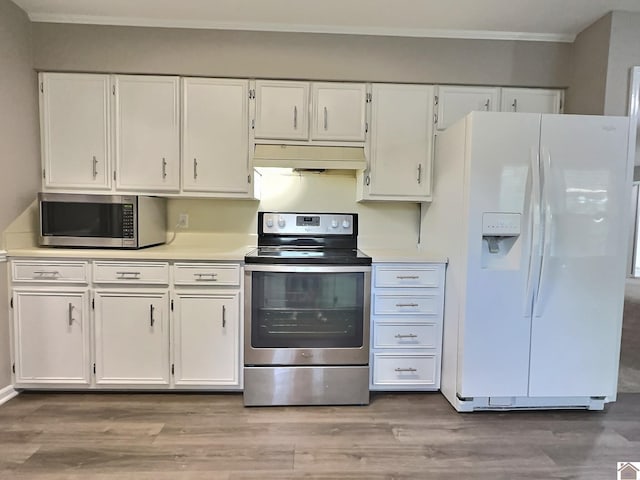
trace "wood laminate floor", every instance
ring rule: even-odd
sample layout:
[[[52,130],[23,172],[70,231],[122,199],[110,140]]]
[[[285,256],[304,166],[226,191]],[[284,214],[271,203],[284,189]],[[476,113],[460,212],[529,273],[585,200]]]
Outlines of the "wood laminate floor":
[[[640,461],[640,394],[626,392],[603,412],[567,411],[457,414],[440,394],[373,394],[369,407],[276,407],[244,408],[240,394],[218,394],[24,393],[0,408],[0,479],[23,480],[96,479],[193,480],[216,479],[232,480],[343,479],[493,479],[616,479],[616,461]]]

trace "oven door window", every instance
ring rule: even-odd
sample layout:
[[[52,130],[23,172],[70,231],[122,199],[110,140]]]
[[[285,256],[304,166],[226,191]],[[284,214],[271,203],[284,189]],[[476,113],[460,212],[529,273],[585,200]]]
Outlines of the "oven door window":
[[[123,210],[126,204],[79,202],[42,202],[42,236],[49,236],[87,237],[118,238],[123,238]]]
[[[363,346],[364,298],[364,274],[356,272],[341,273],[333,272],[312,273],[286,272],[252,272],[251,344],[255,348],[351,348]]]

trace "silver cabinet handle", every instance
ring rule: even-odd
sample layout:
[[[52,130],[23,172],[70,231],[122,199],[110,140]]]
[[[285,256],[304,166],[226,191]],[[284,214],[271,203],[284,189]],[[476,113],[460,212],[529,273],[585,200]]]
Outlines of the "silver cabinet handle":
[[[194,180],[197,179],[198,174],[197,173],[197,160],[195,157],[193,160],[193,176]]]
[[[73,311],[74,307],[72,303],[69,302],[68,305],[68,325],[71,326],[74,320],[73,317]]]
[[[166,169],[167,163],[166,158],[164,157],[162,157],[162,178],[165,179],[167,175]]]
[[[417,335],[413,334],[397,334],[396,333],[395,338],[399,339],[408,338],[417,338]]]
[[[226,326],[226,309],[225,305],[222,305],[222,327],[225,328]]]
[[[409,279],[419,279],[419,276],[415,275],[412,275],[408,276],[396,276],[396,278],[400,280]]]
[[[399,303],[401,304],[396,304],[396,307],[418,307],[419,305],[420,304],[414,303],[407,303],[403,304]]]
[[[487,99],[484,105],[486,111],[489,111],[490,107],[490,99]]]
[[[97,170],[97,165],[98,161],[95,155],[94,154],[92,163],[93,165],[93,170],[92,175],[93,173],[93,178],[96,179],[98,173]]]
[[[153,304],[150,304],[150,326],[153,327],[155,322],[154,315],[154,308]]]
[[[297,106],[294,106],[294,110],[293,125],[294,129],[297,129]]]
[[[34,271],[35,276],[32,278],[37,279],[41,279],[45,278],[49,279],[53,279],[57,278],[60,274],[59,271]]]
[[[422,166],[421,164],[418,164],[417,171],[417,183],[420,184],[421,184],[421,180]]]
[[[212,273],[194,273],[194,280],[197,281],[217,281],[217,278],[216,278],[218,274],[214,272],[210,272]]]
[[[365,183],[368,187],[370,184],[370,177],[368,174],[365,179]]]
[[[324,130],[326,131],[328,128],[328,111],[326,105],[324,108]]]
[[[131,279],[136,280],[140,279],[141,272],[129,271],[120,271],[115,273],[117,274],[119,279]]]
[[[412,373],[417,371],[417,369],[410,367],[406,368],[395,368],[395,371],[399,373],[407,372]]]
[[[516,112],[517,112],[517,99],[514,99],[512,105],[513,111]]]

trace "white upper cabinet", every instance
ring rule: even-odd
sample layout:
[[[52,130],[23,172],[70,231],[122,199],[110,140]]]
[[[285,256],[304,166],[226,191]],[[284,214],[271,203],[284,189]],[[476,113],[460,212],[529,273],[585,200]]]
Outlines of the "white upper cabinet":
[[[114,77],[115,99],[116,158],[117,168],[116,186],[117,190],[134,191],[174,192],[179,190],[179,157],[180,153],[179,124],[179,77],[121,75]]]
[[[182,119],[183,123],[182,164],[183,168],[182,185],[184,192],[206,192],[226,194],[230,196],[248,196],[251,178],[248,160],[248,108],[249,84],[247,80],[191,78],[184,78],[183,83]]]
[[[40,73],[40,105],[43,189],[85,189],[108,190],[111,186],[110,102],[109,75],[51,73]]]
[[[427,201],[431,200],[431,180],[433,145],[433,121],[434,87],[423,85],[373,84],[372,91],[371,126],[369,153],[369,168],[359,177],[358,194],[359,200],[388,200]]]
[[[447,86],[446,86],[438,86],[437,94],[438,100],[437,123],[437,130],[443,130],[472,111],[498,111],[500,91],[498,87]]]
[[[256,109],[255,114],[255,138],[268,139],[286,139],[307,140],[309,133],[308,129],[309,105],[309,84],[305,82],[277,81],[267,81],[257,80],[255,84]]]
[[[332,83],[312,83],[312,95],[313,103],[312,108],[313,114],[311,140],[352,141],[365,141],[366,84]]]
[[[255,85],[255,120],[253,137],[260,140],[291,140],[303,143],[324,142],[365,142],[366,111],[366,84],[330,82],[318,82],[312,83],[304,82],[256,80]]]
[[[501,111],[510,112],[545,113],[561,113],[563,92],[558,90],[519,88],[502,88],[501,97]]]

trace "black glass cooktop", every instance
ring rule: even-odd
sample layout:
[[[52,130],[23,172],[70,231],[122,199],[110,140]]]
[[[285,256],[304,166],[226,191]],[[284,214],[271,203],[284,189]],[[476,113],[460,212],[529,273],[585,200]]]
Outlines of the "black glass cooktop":
[[[245,263],[280,264],[306,264],[351,265],[371,265],[371,258],[358,249],[338,248],[303,248],[301,247],[295,248],[263,246],[257,248],[250,252],[245,256]]]

